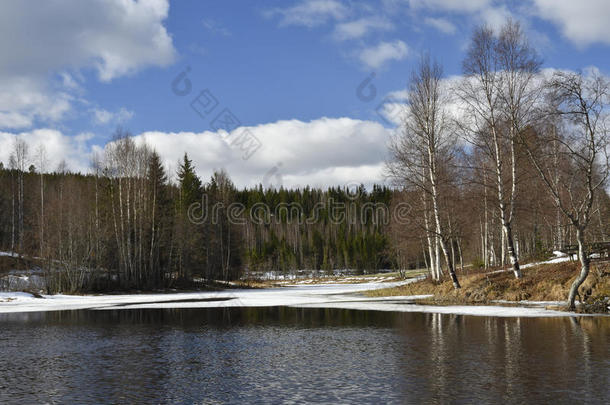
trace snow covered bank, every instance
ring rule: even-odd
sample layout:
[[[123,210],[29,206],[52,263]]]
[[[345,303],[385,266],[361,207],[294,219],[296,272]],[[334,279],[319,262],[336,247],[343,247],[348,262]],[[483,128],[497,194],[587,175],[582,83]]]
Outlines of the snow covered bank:
[[[519,268],[523,269],[549,264],[553,264],[565,262],[578,260],[577,254],[570,256],[562,252],[558,251],[554,251],[553,253],[555,257],[549,259],[545,261],[537,262],[533,262],[525,264],[521,264]],[[488,274],[496,274],[506,272],[512,272],[512,269],[509,267],[500,269],[485,273]]]
[[[525,264],[519,267],[523,268],[527,268],[541,265],[559,263],[570,261],[574,261],[578,260],[577,255],[570,256],[562,252],[558,251],[554,251],[553,253],[555,257],[542,262],[537,262]]]
[[[337,295],[342,295],[374,289],[401,285],[406,282],[389,283],[329,284],[318,286],[289,286],[280,288],[258,289],[230,289],[218,292],[207,292],[111,295],[43,295],[44,298],[35,298],[31,294],[15,292],[0,292],[0,313],[15,312],[50,311],[80,309],[99,309],[160,308],[187,308],[210,307],[249,306],[268,306],[291,305],[315,302],[322,302],[335,299]]]
[[[584,316],[580,314],[545,309],[544,307],[513,307],[509,306],[455,305],[447,306],[425,305],[414,304],[412,300],[417,299],[417,296],[405,297],[387,297],[395,300],[388,300],[384,302],[368,300],[358,301],[329,302],[322,305],[314,303],[310,304],[296,305],[296,307],[307,308],[332,308],[364,310],[434,313],[479,316],[510,317],[555,317]]]
[[[548,310],[536,305],[529,305],[522,307],[496,306],[439,306],[414,304],[415,300],[430,296],[401,296],[373,298],[365,297],[357,293],[373,289],[391,287],[411,282],[407,280],[402,282],[384,283],[334,284],[297,286],[265,289],[239,290],[235,289],[218,292],[193,292],[193,293],[79,296],[55,295],[36,298],[26,293],[0,293],[0,313],[93,309],[97,310],[120,309],[173,308],[251,307],[274,306],[289,306],[303,308],[332,308],[405,312],[421,312],[483,316],[516,317],[538,317],[583,316],[579,314]]]

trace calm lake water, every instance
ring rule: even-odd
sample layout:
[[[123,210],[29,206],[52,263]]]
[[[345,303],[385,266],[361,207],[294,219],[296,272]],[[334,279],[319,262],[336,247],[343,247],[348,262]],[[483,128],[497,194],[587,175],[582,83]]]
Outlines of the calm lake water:
[[[603,403],[610,402],[610,318],[492,318],[430,314],[273,307],[264,308],[73,311],[0,315],[0,403],[325,403]]]

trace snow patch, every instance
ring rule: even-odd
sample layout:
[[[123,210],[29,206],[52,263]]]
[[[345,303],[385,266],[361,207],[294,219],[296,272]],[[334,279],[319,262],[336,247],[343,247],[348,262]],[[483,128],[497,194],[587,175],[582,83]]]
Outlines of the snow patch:
[[[430,295],[373,297],[364,297],[361,292],[381,288],[394,287],[415,281],[415,279],[398,282],[378,282],[351,284],[302,285],[286,287],[248,290],[242,289],[235,289],[216,292],[198,292],[165,294],[95,295],[78,296],[62,295],[48,295],[41,299],[26,293],[0,293],[0,313],[68,310],[85,309],[104,310],[160,308],[200,308],[288,306],[302,308],[331,308],[384,311],[437,313],[482,316],[513,317],[539,317],[584,316],[580,314],[550,310],[537,306],[508,307],[499,305],[489,306],[440,306],[415,304],[416,300],[432,297]]]
[[[0,251],[0,256],[17,257],[18,257],[18,254],[14,253],[15,252],[10,252]]]

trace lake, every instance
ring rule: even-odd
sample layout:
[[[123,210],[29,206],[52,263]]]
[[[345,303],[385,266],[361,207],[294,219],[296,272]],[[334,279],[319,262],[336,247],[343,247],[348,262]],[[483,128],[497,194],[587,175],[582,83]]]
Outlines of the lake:
[[[417,313],[278,307],[248,308],[89,310],[0,314],[0,403],[193,403],[210,404],[233,403],[525,403],[608,403],[610,380],[610,318],[503,318]]]

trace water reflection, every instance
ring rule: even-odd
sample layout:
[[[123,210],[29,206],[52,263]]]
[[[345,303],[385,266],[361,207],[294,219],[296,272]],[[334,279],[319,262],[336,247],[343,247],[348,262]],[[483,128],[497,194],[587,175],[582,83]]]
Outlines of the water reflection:
[[[64,402],[115,403],[247,403],[310,402],[343,403],[501,402],[505,403],[548,402],[555,398],[579,402],[608,402],[609,371],[608,341],[610,322],[608,318],[557,319],[553,318],[491,318],[428,314],[276,307],[272,308],[244,308],[74,311],[0,315],[0,403]]]
[[[417,352],[405,352],[403,360],[403,373],[417,380],[419,384],[407,386],[414,391],[405,391],[405,395],[416,394],[419,399],[430,402],[478,402],[482,400],[504,403],[546,403],[559,399],[563,402],[571,399],[577,403],[608,403],[610,376],[609,339],[610,323],[608,318],[492,318],[429,314],[422,325],[421,321],[404,317],[402,328],[406,342],[422,345]],[[424,331],[417,337],[413,338],[414,330]],[[420,388],[426,384],[426,391]],[[426,345],[421,338],[428,340]]]

